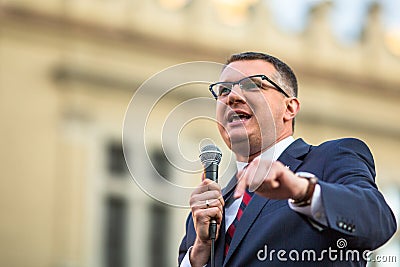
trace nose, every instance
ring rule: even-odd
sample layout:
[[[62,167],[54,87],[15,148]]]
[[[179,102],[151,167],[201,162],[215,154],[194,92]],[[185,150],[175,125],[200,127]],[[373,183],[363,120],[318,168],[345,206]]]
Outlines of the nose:
[[[232,89],[228,96],[227,95],[228,104],[232,104],[236,102],[240,102],[245,103],[245,98],[241,89],[239,85],[237,84],[235,84]]]

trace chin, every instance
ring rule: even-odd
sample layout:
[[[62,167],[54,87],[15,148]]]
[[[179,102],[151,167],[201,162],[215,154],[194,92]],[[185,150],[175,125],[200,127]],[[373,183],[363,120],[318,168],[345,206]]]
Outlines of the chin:
[[[244,142],[249,143],[249,138],[248,134],[245,130],[243,131],[236,131],[228,133],[227,132],[227,136],[231,143],[235,144],[236,143],[242,143]]]
[[[241,136],[236,136],[230,139],[230,141],[229,146],[232,151],[237,154],[238,153],[242,155],[249,155],[252,147],[252,145],[250,142],[249,138],[246,136],[245,137]]]

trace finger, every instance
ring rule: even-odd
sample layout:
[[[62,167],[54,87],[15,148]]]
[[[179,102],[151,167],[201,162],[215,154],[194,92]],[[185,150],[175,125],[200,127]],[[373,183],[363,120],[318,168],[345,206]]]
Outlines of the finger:
[[[266,160],[262,160],[260,159],[262,158],[258,157],[255,159],[248,165],[249,170],[249,174],[250,179],[248,179],[248,181],[249,191],[252,192],[256,191],[261,187],[263,187],[263,185],[269,172],[269,168],[268,167],[270,166]]]
[[[205,211],[209,211],[210,221],[213,219],[215,219],[217,222],[217,224],[221,224],[222,220],[223,213],[222,212],[218,207],[212,207],[214,208],[210,208]]]
[[[225,201],[222,195],[222,194],[218,197],[218,201],[221,203],[222,207],[225,206]]]
[[[216,190],[221,191],[221,187],[215,182],[209,179],[204,179],[200,184],[199,186],[194,189],[191,195],[202,194],[200,193],[206,192],[212,190]]]
[[[221,187],[218,183],[207,178],[203,181],[204,186],[203,189],[207,188],[205,189],[208,189],[204,191],[207,191],[216,190],[221,192]]]
[[[249,186],[250,190],[252,189],[257,192],[260,193],[268,193],[268,191],[273,190],[279,188],[280,184],[278,174],[276,167],[274,164],[269,165],[267,161],[266,163],[271,167],[268,168],[264,165],[257,169]]]
[[[213,191],[208,191],[200,194],[192,195],[190,202],[191,207],[195,207],[206,208],[212,206],[222,206],[224,205],[224,201],[220,191],[215,190],[211,190]]]
[[[208,179],[207,177],[204,181],[205,184],[207,184],[210,190],[220,190],[221,188],[219,184],[215,181]]]
[[[225,202],[222,195],[218,192],[217,196],[219,197],[214,198],[210,198],[206,200],[205,201],[206,206],[211,207],[220,207],[222,209],[225,204]],[[211,192],[215,192],[217,191],[213,191]],[[206,202],[207,200],[207,204]]]
[[[271,165],[270,171],[269,171],[267,176],[266,179],[268,183],[268,187],[271,189],[275,189],[279,187],[280,185],[279,176],[280,176],[282,172],[282,168],[284,168],[284,166],[279,162],[273,162]]]
[[[219,225],[222,221],[223,212],[218,208],[216,207],[212,207],[214,208],[204,209],[200,209],[193,212],[193,215],[196,221],[202,224],[209,224],[212,219],[215,219]]]
[[[272,189],[276,189],[280,187],[280,183],[277,179],[277,177],[273,177],[275,178],[271,178],[270,181],[270,188]]]
[[[235,191],[234,196],[236,199],[241,197],[244,194],[247,184],[246,178],[247,179],[246,171],[242,171],[240,174],[240,176],[237,175],[238,180]]]

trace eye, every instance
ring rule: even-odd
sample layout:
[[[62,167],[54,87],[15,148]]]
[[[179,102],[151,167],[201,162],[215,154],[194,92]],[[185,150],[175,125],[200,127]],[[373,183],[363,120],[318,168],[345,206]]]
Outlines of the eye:
[[[244,90],[249,91],[253,90],[257,90],[261,88],[262,86],[262,81],[259,79],[249,79],[249,78],[240,82],[241,89]]]
[[[219,96],[224,96],[228,95],[231,91],[231,89],[232,85],[230,84],[219,84],[217,89],[218,95]]]

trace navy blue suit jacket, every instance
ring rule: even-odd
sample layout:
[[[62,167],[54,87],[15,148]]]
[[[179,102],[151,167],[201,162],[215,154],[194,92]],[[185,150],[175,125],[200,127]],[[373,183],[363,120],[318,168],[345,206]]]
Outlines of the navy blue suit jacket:
[[[274,200],[265,198],[255,194],[244,212],[238,225],[227,256],[223,256],[225,237],[225,221],[222,222],[220,234],[216,242],[216,266],[352,266],[365,266],[366,262],[363,258],[364,251],[376,249],[388,240],[396,230],[396,224],[394,216],[374,182],[375,172],[373,158],[368,148],[361,140],[349,138],[325,142],[318,146],[312,146],[299,139],[292,143],[282,154],[278,160],[289,167],[293,172],[305,171],[315,174],[319,179],[322,201],[329,227],[319,225],[308,217],[290,209],[287,200]],[[186,234],[181,243],[179,250],[179,264],[196,238],[192,217],[190,213],[186,223]],[[222,190],[226,202],[229,202],[236,181],[234,177],[226,188]]]

